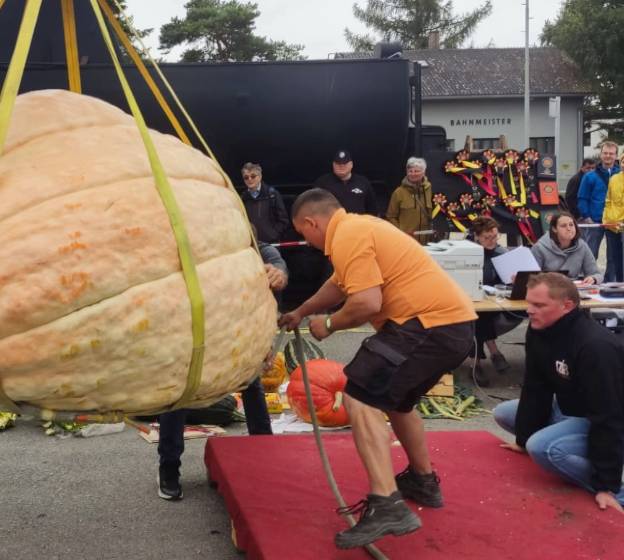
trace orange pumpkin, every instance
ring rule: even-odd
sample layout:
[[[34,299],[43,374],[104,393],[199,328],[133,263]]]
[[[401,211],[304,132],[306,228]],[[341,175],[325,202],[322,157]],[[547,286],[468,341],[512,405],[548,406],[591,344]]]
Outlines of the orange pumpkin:
[[[349,424],[349,418],[343,403],[343,393],[347,380],[343,371],[344,365],[333,360],[315,359],[306,362],[307,370],[311,388],[312,397],[318,421],[320,426],[329,427],[345,426]],[[287,391],[288,400],[292,409],[298,417],[307,422],[311,422],[311,418],[307,403],[301,366],[298,366],[291,374],[290,382]]]
[[[284,381],[286,376],[286,370],[285,357],[283,352],[278,352],[275,356],[272,366],[269,370],[262,374],[261,381],[265,392],[275,392]]]

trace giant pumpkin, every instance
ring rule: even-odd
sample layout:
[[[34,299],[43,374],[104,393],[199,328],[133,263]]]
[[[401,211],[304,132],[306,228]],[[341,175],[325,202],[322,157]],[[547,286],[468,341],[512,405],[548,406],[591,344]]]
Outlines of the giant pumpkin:
[[[4,151],[0,159],[0,382],[8,398],[54,410],[143,411],[172,404],[182,395],[186,380],[192,349],[190,304],[169,219],[156,188],[145,149],[132,116],[100,100],[64,91],[48,90],[24,94],[17,98]],[[258,370],[270,346],[275,327],[276,307],[259,257],[251,245],[249,229],[235,194],[229,190],[212,160],[173,137],[150,131],[185,221],[205,302],[206,339],[202,381],[194,399],[207,403],[221,399],[224,394],[246,385]]]

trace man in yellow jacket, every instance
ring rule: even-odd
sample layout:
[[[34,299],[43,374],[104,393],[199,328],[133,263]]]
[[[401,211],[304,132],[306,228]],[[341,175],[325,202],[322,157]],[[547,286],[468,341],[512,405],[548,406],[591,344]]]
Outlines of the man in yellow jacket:
[[[608,239],[611,238],[611,244],[607,244],[607,250],[611,249],[616,254],[610,255],[615,265],[615,280],[619,282],[624,281],[624,174],[624,170],[620,172],[612,176],[609,181],[602,221],[603,224],[614,224],[607,226],[607,233]],[[620,170],[624,164],[624,153],[620,158]]]

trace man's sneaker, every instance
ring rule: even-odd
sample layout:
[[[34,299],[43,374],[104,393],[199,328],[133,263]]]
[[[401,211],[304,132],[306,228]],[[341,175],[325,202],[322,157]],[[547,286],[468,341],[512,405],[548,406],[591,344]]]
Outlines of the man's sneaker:
[[[507,361],[503,354],[498,352],[491,355],[491,360],[494,367],[498,374],[502,374],[509,370],[511,366]]]
[[[373,542],[385,535],[391,534],[397,536],[412,532],[421,527],[421,520],[405,503],[399,492],[395,492],[389,496],[382,496],[370,494],[363,500],[352,506],[336,509],[337,513],[342,515],[360,513],[358,522],[352,527],[336,534],[335,539],[336,546],[341,549],[347,549],[364,546]]]
[[[161,466],[159,469],[158,484],[158,494],[160,498],[167,500],[179,500],[183,498],[182,488],[180,484],[180,476],[177,468],[173,469]]]
[[[444,506],[439,484],[440,480],[435,472],[423,475],[415,473],[409,465],[405,470],[398,474],[395,478],[398,488],[404,498],[410,499],[423,506],[438,508]]]

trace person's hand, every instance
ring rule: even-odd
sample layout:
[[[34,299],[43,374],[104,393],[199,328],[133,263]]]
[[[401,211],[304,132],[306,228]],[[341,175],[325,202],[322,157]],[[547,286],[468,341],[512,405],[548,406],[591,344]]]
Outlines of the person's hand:
[[[309,325],[310,331],[313,336],[316,340],[320,341],[328,337],[331,333],[326,327],[326,315],[319,315],[311,317]]]
[[[499,447],[513,451],[517,453],[526,453],[526,448],[522,447],[515,443],[502,443]]]
[[[299,326],[304,317],[301,313],[298,308],[292,311],[281,315],[278,320],[278,327],[286,327],[287,331],[291,331]]]
[[[589,276],[585,278],[584,278],[581,283],[583,285],[592,285],[596,283],[595,277]]]
[[[262,365],[262,372],[263,374],[267,372],[272,368],[275,358],[275,357],[272,351],[270,350],[264,359]]]
[[[624,509],[620,503],[616,500],[612,493],[603,491],[599,492],[595,495],[595,500],[601,510],[605,510],[609,507],[613,508],[620,513],[624,513]]]
[[[273,265],[269,264],[265,264],[264,266],[267,277],[269,282],[269,286],[271,290],[279,291],[283,290],[286,286],[287,282],[287,276],[284,272]]]

